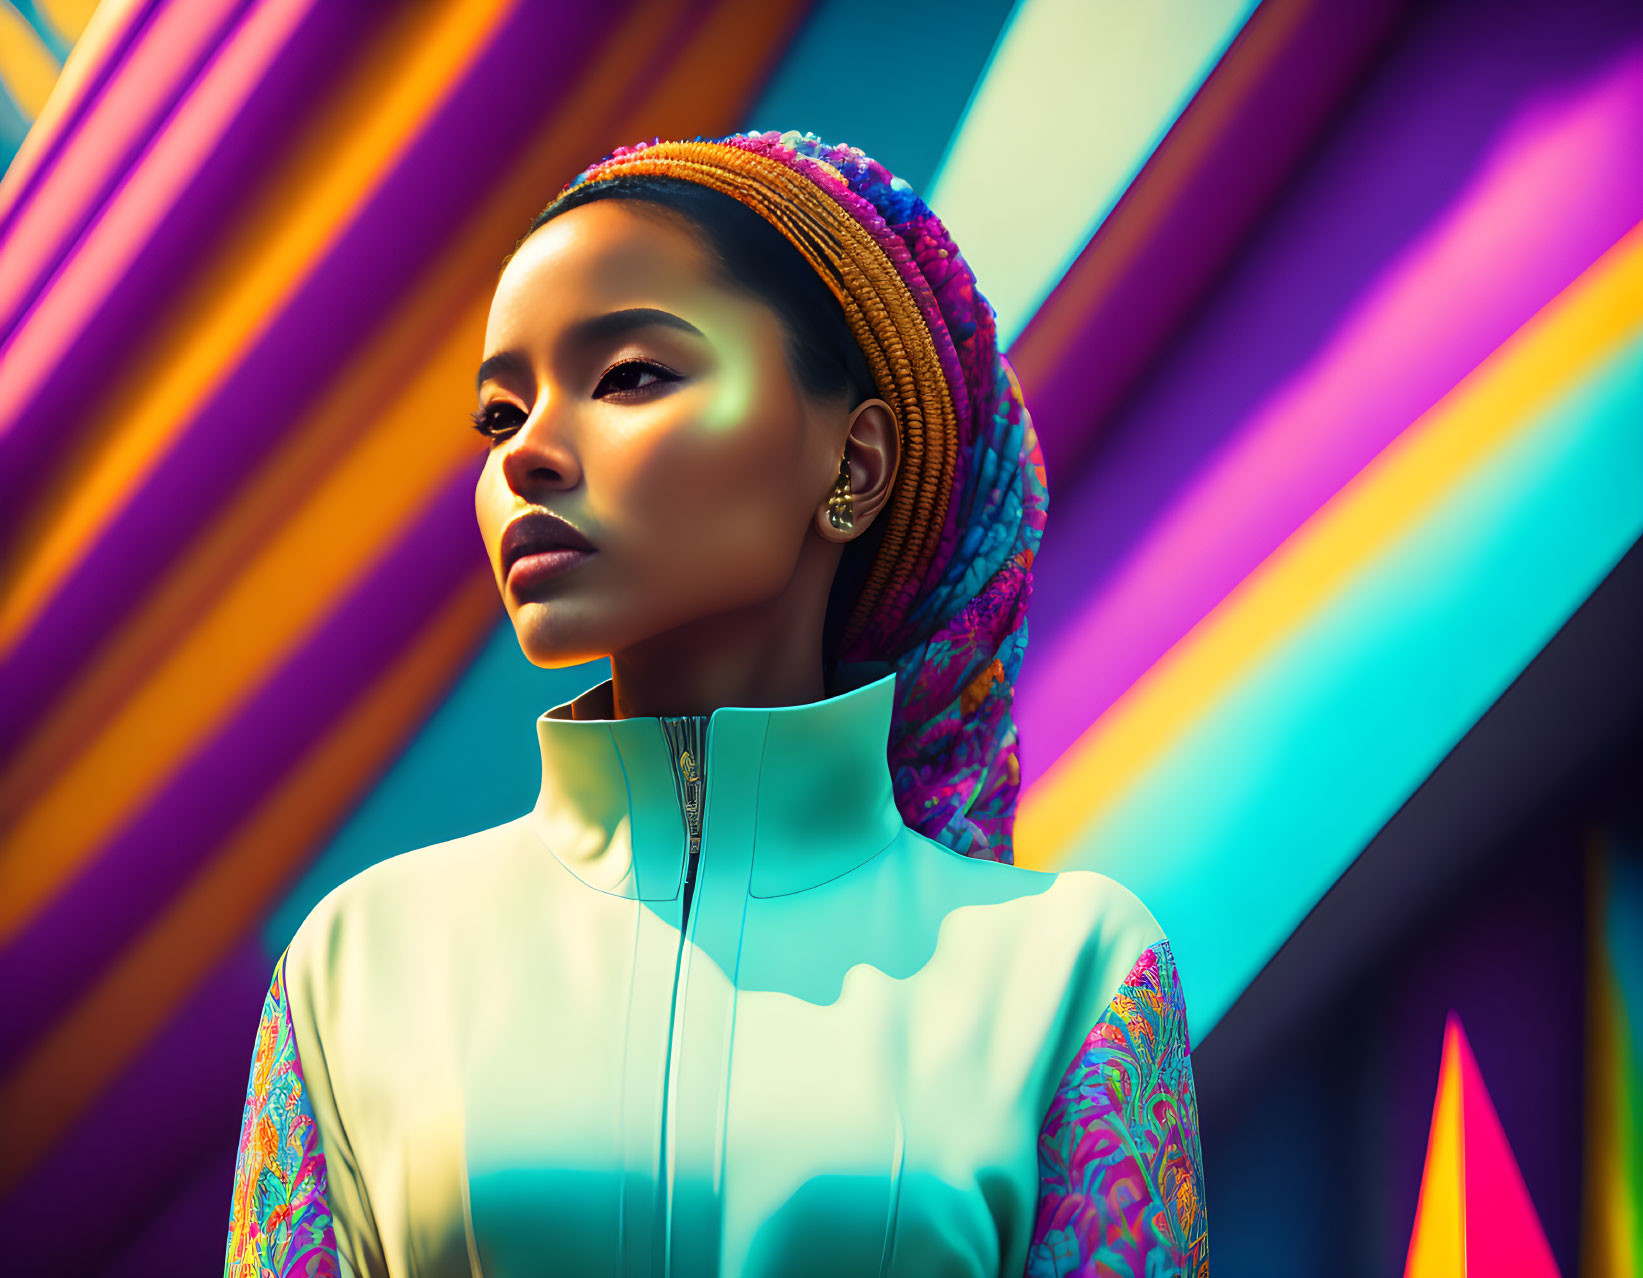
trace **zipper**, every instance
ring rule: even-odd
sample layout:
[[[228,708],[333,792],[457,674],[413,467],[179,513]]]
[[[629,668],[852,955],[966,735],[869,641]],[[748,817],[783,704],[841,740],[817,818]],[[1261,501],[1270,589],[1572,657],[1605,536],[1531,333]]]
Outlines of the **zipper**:
[[[662,1146],[660,1152],[660,1172],[666,1200],[661,1226],[661,1274],[671,1273],[674,1194],[670,1165],[676,1154],[668,1135],[674,1124],[672,1113],[676,1083],[674,1076],[681,1044],[675,1036],[687,955],[686,950],[691,907],[699,862],[705,810],[705,767],[708,721],[707,715],[662,716],[661,723],[670,749],[677,795],[686,833],[686,855],[679,926],[679,948],[675,969],[669,1029],[669,1060],[662,1112]]]
[[[682,937],[688,922],[699,857],[704,815],[706,739],[708,720],[706,715],[662,716],[662,725],[669,744],[674,766],[674,779],[687,835],[687,855],[683,886],[683,903],[680,926]]]

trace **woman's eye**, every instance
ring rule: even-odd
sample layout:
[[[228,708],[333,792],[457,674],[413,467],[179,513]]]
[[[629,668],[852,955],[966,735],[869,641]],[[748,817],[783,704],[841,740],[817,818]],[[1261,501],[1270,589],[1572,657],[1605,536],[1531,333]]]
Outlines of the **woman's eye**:
[[[662,365],[648,360],[633,359],[617,364],[604,374],[595,390],[595,398],[613,394],[621,397],[640,396],[657,386],[681,379],[679,375]],[[469,415],[475,429],[489,439],[498,440],[518,429],[526,419],[527,413],[516,404],[500,400],[484,406]]]
[[[607,387],[616,394],[626,395],[649,390],[655,386],[680,379],[670,369],[648,360],[628,360],[616,365],[606,372],[595,389],[595,398],[600,397],[600,392]]]
[[[524,412],[516,405],[501,400],[487,405],[469,415],[476,430],[489,438],[495,439],[518,428],[525,418]]]

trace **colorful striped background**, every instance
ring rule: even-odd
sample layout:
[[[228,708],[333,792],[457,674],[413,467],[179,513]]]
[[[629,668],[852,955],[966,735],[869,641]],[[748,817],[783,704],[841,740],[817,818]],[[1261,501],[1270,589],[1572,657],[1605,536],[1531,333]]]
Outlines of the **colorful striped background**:
[[[1103,868],[1137,889],[1177,942],[1197,1037],[1210,1030],[1310,907],[1643,532],[1643,15],[1631,4],[1412,5],[1386,0],[1122,4],[1048,0],[964,4],[702,0],[341,4],[312,0],[108,0],[96,9],[0,184],[0,1127],[0,1234],[52,1272],[148,1273],[221,1237],[252,1032],[272,961],[317,896],[373,860],[516,816],[535,794],[534,716],[606,670],[536,671],[518,653],[471,521],[478,444],[463,419],[493,273],[530,214],[584,163],[639,137],[795,127],[860,144],[930,194],[998,305],[1047,452],[1052,501],[1018,703],[1025,758],[1018,862]],[[1061,42],[1088,50],[1088,75],[1034,75]],[[0,79],[19,104],[24,72],[4,53]]]

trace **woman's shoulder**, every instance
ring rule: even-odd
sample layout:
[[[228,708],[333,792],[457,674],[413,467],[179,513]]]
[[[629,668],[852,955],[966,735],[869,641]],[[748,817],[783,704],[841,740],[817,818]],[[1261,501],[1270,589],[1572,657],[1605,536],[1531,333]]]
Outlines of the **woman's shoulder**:
[[[1082,868],[1043,870],[988,859],[962,856],[921,835],[915,838],[948,874],[963,881],[979,899],[1033,901],[1036,926],[1049,926],[1059,935],[1079,934],[1086,941],[1135,951],[1133,959],[1144,949],[1165,939],[1160,925],[1145,904],[1121,882],[1097,870]]]
[[[999,907],[1000,940],[1018,954],[1031,956],[1027,970],[1063,973],[1067,998],[1104,1003],[1138,963],[1167,952],[1168,941],[1157,919],[1140,899],[1120,881],[1093,869],[1040,870],[988,859],[966,857],[922,836],[915,836],[925,862],[916,865],[921,894],[932,907],[944,911],[960,904]],[[937,892],[927,890],[935,880],[947,885]]]
[[[1139,897],[1119,881],[1101,872],[1082,868],[1061,870],[1054,875],[1060,899],[1075,916],[1088,920],[1093,931],[1098,932],[1121,950],[1133,950],[1138,956],[1140,951],[1166,940],[1163,930],[1155,917]]]
[[[1090,1011],[1102,1009],[1138,968],[1168,957],[1168,939],[1154,915],[1134,893],[1112,877],[1091,869],[1064,869],[1054,874],[1054,887],[1043,895],[1046,912],[1043,926],[1060,932],[1075,949],[1068,992],[1069,999]]]
[[[309,910],[295,930],[288,948],[289,960],[297,965],[320,957],[331,963],[350,950],[379,949],[385,938],[402,935],[410,930],[435,928],[463,917],[462,903],[486,895],[499,869],[528,836],[523,817],[492,827],[393,854],[362,868],[331,887]]]
[[[1152,912],[1130,889],[1108,875],[1089,869],[1066,869],[1055,874],[1055,890],[1044,895],[1050,915],[1044,926],[1063,935],[1067,948],[1059,953],[1065,980],[1060,989],[1064,1030],[1050,1042],[1050,1060],[1065,1063],[1093,1045],[1106,1049],[1118,1045],[1153,1053],[1173,1034],[1185,1035],[1185,1008],[1170,941]]]

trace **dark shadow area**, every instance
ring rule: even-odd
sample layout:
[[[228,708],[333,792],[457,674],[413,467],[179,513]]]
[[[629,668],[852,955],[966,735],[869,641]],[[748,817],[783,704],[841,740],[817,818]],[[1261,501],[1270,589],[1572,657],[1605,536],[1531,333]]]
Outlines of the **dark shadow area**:
[[[1643,548],[1638,544],[1379,833],[1195,1052],[1218,1274],[1389,1273],[1402,1267],[1418,1197],[1447,1009],[1457,1010],[1561,1270],[1577,1273],[1584,1063],[1585,909],[1588,841],[1593,829],[1637,828],[1643,783]]]

